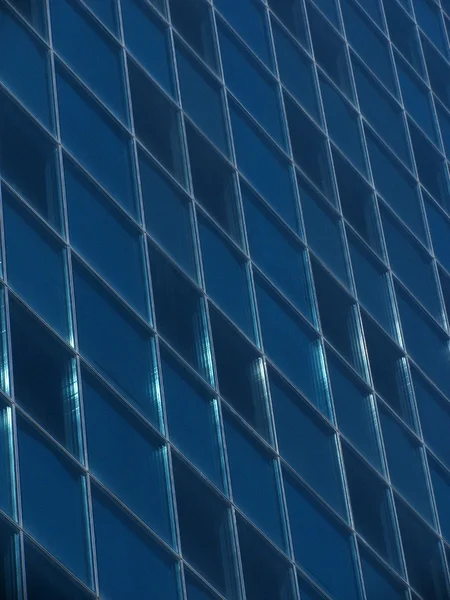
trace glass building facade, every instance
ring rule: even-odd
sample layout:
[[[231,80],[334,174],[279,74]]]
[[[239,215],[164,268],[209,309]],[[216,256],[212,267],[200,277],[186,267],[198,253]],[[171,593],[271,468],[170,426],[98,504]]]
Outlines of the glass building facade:
[[[450,552],[450,227],[450,0],[0,0],[0,321],[0,599],[15,600],[448,600]]]

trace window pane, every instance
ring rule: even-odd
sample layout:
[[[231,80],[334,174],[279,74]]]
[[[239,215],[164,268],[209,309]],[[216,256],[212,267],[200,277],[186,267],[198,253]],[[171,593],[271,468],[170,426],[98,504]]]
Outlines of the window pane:
[[[64,338],[72,337],[69,329],[68,306],[66,274],[65,253],[59,242],[54,237],[49,235],[45,228],[7,191],[3,189],[3,211],[8,281],[11,286],[24,300]]]
[[[133,589],[133,597],[137,600],[146,600],[153,597],[174,600],[179,600],[176,570],[176,566],[173,559],[142,530],[138,525],[133,523],[115,504],[94,488],[93,501],[94,522],[97,547],[97,559],[100,591],[103,596],[111,600],[123,600]]]
[[[146,319],[148,313],[147,304],[145,271],[142,239],[138,233],[103,194],[67,159],[65,165],[65,179],[70,239],[71,244],[127,302]]]
[[[156,424],[159,422],[158,410],[154,396],[153,383],[154,369],[152,351],[152,339],[150,333],[140,325],[96,279],[75,261],[74,268],[74,281],[78,328],[78,339],[81,353],[128,400]]]
[[[166,457],[165,447],[151,435],[127,409],[92,376],[86,371],[83,376],[83,396],[90,470],[145,522],[170,544],[172,540],[172,535],[169,514],[169,502]],[[116,440],[122,440],[119,445]]]
[[[43,546],[87,584],[91,584],[90,554],[88,548],[88,539],[85,488],[84,479],[62,455],[50,446],[36,430],[20,418],[18,430],[21,492],[23,516],[25,530],[35,537]]]

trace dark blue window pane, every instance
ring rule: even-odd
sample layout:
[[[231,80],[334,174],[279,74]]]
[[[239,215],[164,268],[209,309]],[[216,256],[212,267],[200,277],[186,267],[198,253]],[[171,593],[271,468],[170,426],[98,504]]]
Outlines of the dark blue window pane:
[[[248,272],[246,263],[223,237],[214,226],[204,219],[199,219],[199,230],[205,280],[207,293],[250,338],[254,338],[253,320],[251,306]]]
[[[133,597],[137,600],[145,600],[152,597],[173,600],[179,600],[175,561],[141,529],[138,525],[133,523],[124,513],[102,494],[95,491],[93,498],[93,503],[95,534],[97,543],[97,559],[100,591],[103,597],[113,600],[123,600],[133,589]]]
[[[306,22],[306,15],[304,14],[303,3],[300,3],[295,0],[268,0],[268,5],[273,11],[283,24],[300,42],[304,47],[309,48],[309,43]]]
[[[423,76],[424,72],[424,68],[422,56],[419,43],[418,31],[414,23],[396,2],[384,2],[384,8],[390,36],[392,41],[403,55],[416,70]],[[408,2],[408,0],[403,0],[403,3]]]
[[[317,122],[321,121],[318,102],[318,96],[312,60],[283,30],[274,20],[272,25],[280,77],[282,83],[295,98]]]
[[[194,377],[166,350],[161,348],[161,363],[163,379],[165,405],[170,439],[181,452],[220,488],[223,488],[223,481],[217,403],[210,392],[206,391]]]
[[[217,146],[224,154],[228,154],[228,143],[225,122],[223,102],[222,96],[223,92],[216,81],[192,54],[180,44],[177,48],[177,63],[180,83],[181,95],[184,110],[202,130]]]
[[[330,380],[338,426],[344,434],[364,456],[367,460],[377,468],[381,469],[381,463],[374,411],[373,401],[367,390],[332,352],[328,350],[327,355]]]
[[[115,33],[117,33],[118,25],[118,20],[116,10],[116,5],[115,0],[86,0],[86,3],[101,21],[110,29]]]
[[[106,289],[86,269],[75,263],[74,274],[75,297],[77,310],[78,338],[81,353],[128,400],[157,424],[159,420],[158,412],[152,392],[153,359],[152,354],[152,345],[150,333],[132,317]]]
[[[37,3],[32,0],[12,0],[11,3],[27,22],[37,31],[46,38],[47,34],[46,6],[41,3]]]
[[[220,27],[219,33],[225,81],[229,89],[252,115],[281,146],[285,146],[285,139],[277,89],[275,81],[265,72],[244,48],[234,35],[226,27]]]
[[[285,549],[285,542],[283,533],[281,508],[278,495],[274,456],[270,455],[232,418],[225,413],[225,431],[233,497],[235,502],[261,530],[281,548]]]
[[[384,600],[406,600],[407,596],[404,586],[394,579],[390,573],[386,569],[381,566],[380,562],[376,560],[368,550],[360,544],[360,557],[365,586],[367,600],[379,600],[381,597]]]
[[[71,452],[78,457],[81,449],[79,426],[78,420],[79,404],[75,359],[71,354],[51,332],[17,302],[10,301],[10,329],[13,364],[14,389],[16,402],[30,414],[34,419]]]
[[[20,419],[18,433],[21,492],[24,526],[25,530],[33,536],[50,552],[86,583],[90,586],[91,574],[88,541],[85,489],[84,479],[57,450],[52,448],[37,431],[24,421]],[[45,485],[42,477],[45,472]]]
[[[132,163],[130,142],[125,135],[105,112],[61,69],[57,77],[57,81],[62,142],[67,148],[82,164],[128,212],[135,215],[136,211],[134,187],[132,180]]]
[[[0,446],[0,476],[3,483],[0,490],[0,508],[14,518],[16,510],[15,503],[15,494],[13,490],[13,473],[12,469],[13,465],[12,444],[12,413],[11,408],[7,406],[1,400],[0,407],[0,429],[1,433]]]
[[[345,517],[346,511],[334,432],[306,403],[301,396],[296,393],[274,373],[270,372],[270,390],[278,436],[278,441],[280,453],[299,474],[310,485],[334,508]]]
[[[239,414],[265,438],[269,437],[269,431],[266,401],[266,392],[264,384],[262,359],[254,348],[247,342],[221,313],[210,306],[210,316],[218,381],[218,385],[222,396],[228,401]]]
[[[0,77],[2,81],[42,122],[48,129],[53,129],[53,110],[52,105],[48,57],[44,46],[37,41],[11,14],[6,7],[0,6],[0,26],[1,30],[0,43],[0,56],[4,56],[0,63]]]
[[[413,2],[416,18],[419,25],[427,35],[448,59],[448,43],[446,37],[441,15],[438,7],[432,2],[428,0],[414,0]]]
[[[241,191],[244,203],[244,209],[246,220],[246,227],[251,257],[253,261],[289,300],[311,321],[313,320],[313,310],[309,271],[306,251],[283,225],[276,220],[258,199],[248,186],[241,182]]]
[[[270,287],[258,279],[256,283],[256,289],[264,347],[268,356],[305,395],[324,412],[327,413],[327,404],[321,384],[322,372],[322,359],[319,339],[315,333],[301,321]],[[275,322],[277,327],[272,327]]]
[[[427,214],[428,225],[429,225],[433,243],[434,253],[443,266],[449,271],[450,269],[450,222],[447,215],[446,216],[430,198],[425,203]]]
[[[290,518],[295,557],[298,564],[303,569],[336,600],[355,600],[361,598],[356,578],[356,571],[353,556],[352,541],[350,535],[306,490],[285,477],[285,487]],[[334,569],[329,569],[332,563]],[[320,545],[316,540],[321,540]]]
[[[10,194],[3,190],[3,210],[5,237],[6,255],[9,283],[36,312],[51,325],[62,337],[69,338],[68,302],[65,269],[65,255],[61,246],[29,212]]]
[[[196,269],[195,254],[191,216],[191,202],[181,189],[165,175],[153,161],[141,153],[139,162],[142,194],[144,203],[145,223],[147,231],[190,275],[196,278]]]
[[[158,331],[181,355],[190,364],[207,379],[211,378],[209,363],[209,347],[204,310],[204,300],[200,293],[162,254],[152,247],[150,251],[150,259],[153,293]]]
[[[69,160],[65,162],[65,180],[68,211],[70,240],[72,245],[113,288],[138,312],[146,318],[147,314],[146,280],[144,270],[143,250],[141,237],[137,232],[112,204]]]
[[[91,88],[106,105],[123,121],[128,121],[123,80],[123,69],[120,46],[112,43],[109,39],[82,8],[76,5],[70,0],[51,0],[50,4],[52,20],[52,35],[55,48],[58,53]],[[82,44],[77,43],[80,38],[84,39]],[[91,60],[94,55],[96,60]]]
[[[429,458],[428,462],[429,466],[434,493],[434,497],[436,502],[441,530],[443,536],[448,543],[450,540],[450,517],[448,509],[450,498],[450,474],[442,468],[437,462]]]
[[[215,0],[215,5],[221,12],[231,25],[250,47],[270,69],[272,66],[272,60],[270,39],[266,20],[265,11],[259,2],[255,2],[255,0]]]
[[[423,517],[432,522],[431,510],[423,462],[423,453],[419,446],[399,423],[384,408],[380,413],[383,435],[392,483]]]
[[[135,513],[170,544],[172,540],[169,512],[169,499],[166,472],[166,451],[161,442],[155,439],[126,408],[93,377],[85,371],[83,378],[83,395],[90,471],[108,487]]]
[[[189,562],[195,569],[209,581],[223,594],[228,598],[235,599],[235,583],[233,549],[230,534],[230,524],[229,511],[225,504],[212,492],[207,485],[182,462],[174,457],[173,463],[179,525],[183,558]]]
[[[279,598],[285,600],[294,600],[294,596],[291,585],[290,569],[288,563],[264,540],[256,532],[244,519],[239,518],[237,524],[239,538],[240,554],[243,570],[243,575],[247,600],[270,600],[274,598]]]
[[[169,30],[166,24],[141,0],[128,0],[121,5],[125,40],[128,48],[132,53],[167,92],[173,96],[175,95],[175,87],[170,46]]]
[[[238,166],[244,175],[261,195],[265,198],[274,209],[294,230],[298,230],[298,219],[295,194],[294,193],[292,172],[287,161],[265,137],[258,130],[237,107],[231,106],[231,120],[233,129],[237,162]]]

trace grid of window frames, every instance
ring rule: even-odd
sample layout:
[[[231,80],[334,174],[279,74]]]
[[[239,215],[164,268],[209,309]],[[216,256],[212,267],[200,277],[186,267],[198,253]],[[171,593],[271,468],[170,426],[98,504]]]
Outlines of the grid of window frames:
[[[0,0],[1,349],[0,356],[0,596],[5,599],[132,600],[446,600],[449,596],[450,528],[450,190],[450,0]]]

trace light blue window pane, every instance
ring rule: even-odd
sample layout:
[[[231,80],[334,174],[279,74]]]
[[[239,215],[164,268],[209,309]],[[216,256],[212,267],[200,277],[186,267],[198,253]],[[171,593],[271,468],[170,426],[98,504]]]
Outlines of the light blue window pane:
[[[128,301],[133,308],[147,319],[146,279],[141,236],[137,232],[112,204],[69,160],[65,162],[65,179],[68,210],[70,239],[72,245],[124,299]]]
[[[175,87],[170,46],[169,30],[166,24],[141,0],[128,0],[121,4],[124,33],[127,48],[141,63],[161,86],[171,95],[175,96]]]
[[[287,229],[280,224],[276,220],[246,185],[241,183],[241,191],[243,199],[247,233],[251,257],[254,262],[276,286],[311,322],[314,318],[314,313],[306,251]]]
[[[53,41],[56,51],[112,111],[124,122],[128,122],[124,84],[124,73],[120,46],[113,43],[102,31],[82,8],[73,4],[72,0],[51,0],[50,4],[52,20],[52,33]],[[78,43],[79,39],[83,39],[83,44]]]
[[[0,56],[4,57],[0,61],[0,79],[42,122],[48,129],[53,129],[53,111],[47,53],[44,46],[39,43],[10,13],[5,7],[0,6]]]
[[[206,391],[168,351],[161,347],[161,364],[163,379],[165,405],[170,439],[181,452],[221,489],[223,489],[223,481],[219,431],[217,417],[216,402],[210,392]]]
[[[270,372],[270,388],[279,445],[280,453],[299,474],[310,485],[337,511],[346,518],[346,510],[334,431],[319,417],[308,406],[301,396],[297,394],[275,373]]]
[[[390,475],[392,483],[399,491],[426,520],[432,522],[432,514],[425,476],[422,453],[416,441],[409,436],[404,428],[384,409],[379,410]]]
[[[255,441],[229,416],[225,414],[224,423],[231,480],[234,501],[262,531],[280,547],[285,550],[281,508],[278,495],[274,458],[270,455]]]
[[[206,290],[209,295],[250,338],[254,338],[254,330],[250,294],[250,282],[248,276],[248,266],[244,260],[223,237],[216,228],[205,219],[199,219],[199,230],[202,253]]]
[[[74,263],[74,276],[75,298],[77,310],[78,338],[81,353],[128,400],[151,419],[156,425],[159,421],[158,410],[152,395],[153,360],[151,335],[132,315],[128,313],[112,295],[82,266]]]
[[[364,457],[379,470],[381,469],[381,462],[373,402],[368,390],[349,370],[332,351],[327,351],[327,358],[330,381],[338,427]]]
[[[102,595],[110,600],[124,600],[133,590],[133,597],[137,600],[146,600],[150,598],[163,598],[167,600],[179,600],[176,570],[176,566],[173,559],[136,524],[108,499],[103,495],[94,490],[93,501],[94,522],[97,547],[97,559],[100,591]]]
[[[83,376],[83,393],[89,463],[90,471],[117,496],[139,517],[167,542],[172,544],[166,458],[166,449],[127,409],[92,376],[86,371]]]
[[[84,478],[78,472],[57,450],[52,448],[37,431],[24,421],[20,420],[18,430],[21,494],[24,526],[25,530],[38,540],[44,547],[88,585],[91,584],[90,554],[88,548],[88,537]]]
[[[419,246],[395,218],[390,215],[387,211],[383,211],[382,216],[383,226],[391,267],[396,274],[411,291],[424,305],[436,319],[440,319],[442,312],[439,300],[436,281],[433,270],[431,257]]]
[[[312,188],[299,175],[298,180],[299,184],[302,208],[308,244],[311,248],[327,265],[333,272],[344,284],[348,284],[348,278],[347,265],[345,257],[342,236],[342,225],[340,219],[330,210],[326,204]]]
[[[319,108],[317,87],[315,81],[313,63],[311,59],[283,30],[274,20],[272,26],[277,57],[279,71],[281,82],[286,88],[315,120],[320,123],[321,119]]]
[[[8,193],[3,191],[3,208],[6,254],[9,284],[21,295],[26,302],[64,338],[69,338],[68,302],[65,269],[65,256],[62,247],[24,207]]]
[[[219,31],[225,81],[231,91],[252,115],[281,146],[285,147],[286,143],[276,83],[257,63],[245,50],[233,34],[223,26]]]
[[[378,191],[389,205],[421,240],[425,241],[424,227],[420,207],[417,186],[414,180],[379,141],[366,130],[366,137],[374,181]]]
[[[361,598],[356,577],[356,566],[354,562],[351,536],[309,493],[285,476],[285,488],[290,519],[295,558],[300,567],[305,570],[334,600],[356,600]]]
[[[366,173],[366,167],[363,150],[360,126],[356,111],[350,105],[323,76],[320,80],[321,89],[328,129],[330,136],[343,153],[347,156],[362,173]]]
[[[310,330],[277,295],[274,291],[258,279],[255,283],[264,347],[268,356],[305,395],[321,410],[326,413],[327,405],[320,380],[322,376],[321,369],[321,356],[320,343],[317,335]],[[272,326],[276,323],[277,327]]]
[[[241,111],[231,104],[231,118],[238,166],[255,188],[271,205],[274,209],[294,230],[298,230],[298,219],[295,194],[293,187],[292,173],[287,161],[244,115]]]
[[[83,165],[129,213],[136,216],[135,194],[134,185],[132,181],[132,163],[130,142],[125,135],[113,122],[103,109],[99,107],[61,70],[57,76],[61,133],[63,143]]]
[[[270,40],[266,19],[265,11],[263,7],[258,1],[252,0],[215,0],[215,5],[230,24],[265,64],[271,69],[273,65]]]
[[[144,206],[146,230],[180,265],[189,275],[196,279],[196,265],[193,228],[191,218],[191,202],[185,193],[173,182],[162,171],[154,162],[142,153],[139,162],[141,185]]]
[[[183,107],[185,111],[199,127],[224,154],[228,155],[229,151],[225,122],[222,92],[217,82],[191,53],[180,44],[177,47],[177,63]]]

